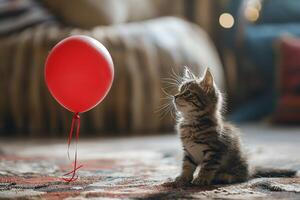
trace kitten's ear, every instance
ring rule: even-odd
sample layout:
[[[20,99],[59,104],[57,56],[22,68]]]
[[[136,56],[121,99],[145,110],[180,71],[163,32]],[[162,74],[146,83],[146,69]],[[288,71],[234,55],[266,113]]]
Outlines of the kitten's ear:
[[[184,72],[183,76],[184,74],[184,79],[195,79],[195,74],[194,76],[193,72],[191,72],[189,68],[185,66],[184,68]]]
[[[201,82],[202,85],[206,87],[211,88],[213,86],[214,80],[209,68],[207,68],[204,76]]]

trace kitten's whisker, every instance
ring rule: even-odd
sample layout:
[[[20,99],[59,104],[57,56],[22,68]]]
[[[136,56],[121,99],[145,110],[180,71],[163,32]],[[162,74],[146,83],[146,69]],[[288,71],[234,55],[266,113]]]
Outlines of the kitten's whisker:
[[[159,106],[155,111],[156,112],[166,108],[167,107],[171,105],[172,105],[172,100],[171,102],[169,98],[168,101],[165,103]]]
[[[162,97],[159,99],[163,99],[172,100],[173,98],[169,96],[165,96],[167,97]]]
[[[161,87],[162,92],[167,96],[169,97],[173,97],[173,95],[172,95],[167,92],[162,88]]]
[[[178,92],[177,88],[174,87],[176,86],[170,85],[168,86],[164,87],[160,87],[163,88],[166,92],[168,90],[173,93],[175,91],[176,94]],[[171,95],[172,97],[175,95]]]
[[[172,82],[163,81],[163,83],[165,83],[171,85],[175,87],[178,87],[178,83]]]
[[[166,117],[170,110],[171,109],[169,105],[166,110],[164,111],[166,112],[162,112],[162,114],[160,118],[161,120]]]
[[[176,84],[177,84],[177,85],[181,83],[179,80],[172,78],[163,78],[162,81],[163,82],[171,83]]]
[[[173,78],[179,83],[181,83],[182,82],[182,78],[181,77],[179,78],[172,74],[171,73],[171,78]]]
[[[162,88],[165,88],[163,89],[170,88],[174,88],[172,89],[176,90],[174,89],[178,87],[174,85],[168,85]]]
[[[160,105],[159,107],[163,107],[162,106],[170,104],[169,100],[168,102],[166,102]]]
[[[172,74],[180,80],[183,78],[180,76],[180,75],[175,72],[174,68],[172,68]]]
[[[157,112],[162,111],[164,113],[167,109],[168,111],[169,107],[173,104],[171,103],[173,102],[169,101],[168,102],[162,105],[162,107],[161,105],[159,109],[157,109]]]
[[[181,78],[179,78],[175,76],[172,74],[170,74],[170,76],[162,79],[164,80],[168,80],[175,81],[179,83],[181,82]]]
[[[177,86],[171,85],[167,85],[169,86],[161,87],[165,90],[167,90],[171,92],[172,93],[178,93],[178,89]]]
[[[165,87],[161,87],[165,90],[166,90],[170,91],[168,92],[174,94],[178,93],[177,87],[176,89],[174,86],[167,86]],[[170,95],[173,96],[175,95]]]
[[[176,76],[176,74],[173,69],[173,73],[175,74],[171,74],[171,79],[170,77],[166,78],[162,78],[162,82],[169,84],[165,87],[160,88],[165,96],[160,99],[164,99],[168,100],[168,102],[162,105],[157,109],[156,108],[155,113],[161,113],[160,115],[160,119],[162,119],[166,117],[166,115],[170,113],[172,118],[175,119],[174,114],[174,108],[172,100],[173,100],[173,95],[168,92],[167,91],[166,89],[170,88],[174,88],[175,90],[175,86],[177,88],[180,83],[181,85],[181,80],[179,80],[179,76]]]
[[[165,80],[174,80],[172,81],[177,80],[177,78],[175,79],[172,77],[163,77],[160,79]]]
[[[155,110],[156,113],[161,111],[168,107],[170,103],[165,103],[167,104],[163,104],[162,106]]]

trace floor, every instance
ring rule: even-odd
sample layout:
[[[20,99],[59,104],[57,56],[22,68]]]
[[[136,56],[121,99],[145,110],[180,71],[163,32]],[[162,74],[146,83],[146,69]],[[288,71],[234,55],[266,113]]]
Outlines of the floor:
[[[164,183],[170,181],[179,173],[181,154],[179,141],[175,134],[159,136],[135,137],[111,139],[80,139],[78,146],[78,158],[83,167],[78,171],[79,179],[71,183],[66,183],[61,179],[62,175],[71,168],[70,163],[66,155],[67,147],[65,140],[14,140],[0,139],[0,199],[104,199],[182,199],[186,198],[195,199],[300,199],[300,178],[260,178],[251,180],[245,183],[232,185],[221,185],[206,187],[197,187],[175,188],[165,186]],[[253,165],[258,166],[300,169],[300,127],[289,128],[285,127],[271,127],[257,124],[253,125],[244,125],[240,127],[243,133],[244,148],[248,150],[250,161]]]

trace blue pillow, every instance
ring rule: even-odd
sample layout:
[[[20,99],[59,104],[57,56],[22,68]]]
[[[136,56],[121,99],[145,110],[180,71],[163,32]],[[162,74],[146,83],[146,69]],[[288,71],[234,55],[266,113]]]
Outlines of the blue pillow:
[[[268,81],[272,80],[274,74],[273,74],[275,66],[274,43],[277,39],[286,34],[288,34],[296,36],[300,36],[300,23],[292,23],[294,24],[288,23],[290,24],[271,24],[251,25],[247,26],[245,30],[244,46],[246,55],[253,65],[257,67],[259,71],[263,74]]]
[[[260,12],[260,17],[257,22],[260,23],[277,23],[296,22],[300,22],[300,1],[298,0],[266,0],[262,1],[262,8]]]

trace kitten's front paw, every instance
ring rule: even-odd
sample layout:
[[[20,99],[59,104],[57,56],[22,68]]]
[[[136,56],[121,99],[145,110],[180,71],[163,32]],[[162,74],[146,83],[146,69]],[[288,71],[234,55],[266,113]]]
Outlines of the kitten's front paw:
[[[173,183],[175,183],[173,184],[180,187],[185,186],[191,185],[190,184],[191,180],[189,180],[191,179],[183,176],[178,176]]]
[[[210,185],[211,184],[211,180],[209,179],[198,177],[196,178],[192,181],[192,183],[193,185],[204,186]]]

